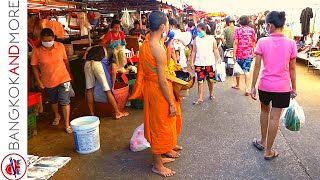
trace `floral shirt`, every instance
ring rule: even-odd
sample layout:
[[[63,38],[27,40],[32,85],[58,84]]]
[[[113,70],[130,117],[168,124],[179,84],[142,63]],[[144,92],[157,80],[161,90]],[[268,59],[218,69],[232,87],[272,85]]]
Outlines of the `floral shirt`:
[[[256,41],[256,35],[254,29],[250,27],[246,26],[241,26],[235,30],[233,38],[234,40],[238,40],[238,47],[236,53],[236,58],[240,59],[244,59],[253,58],[254,52],[254,48],[253,46]]]

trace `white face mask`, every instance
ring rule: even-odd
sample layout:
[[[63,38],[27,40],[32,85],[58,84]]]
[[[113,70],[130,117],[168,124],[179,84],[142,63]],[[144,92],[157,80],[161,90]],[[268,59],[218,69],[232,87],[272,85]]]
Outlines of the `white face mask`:
[[[167,37],[167,33],[165,32],[162,33],[162,38],[166,38]]]
[[[53,46],[54,45],[54,41],[46,42],[42,41],[42,45],[45,47],[49,47],[48,48]]]

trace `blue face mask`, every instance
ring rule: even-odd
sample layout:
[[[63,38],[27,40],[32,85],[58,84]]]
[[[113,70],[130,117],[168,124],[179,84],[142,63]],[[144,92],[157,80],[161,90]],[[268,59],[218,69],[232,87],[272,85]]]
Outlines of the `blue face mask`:
[[[198,36],[201,38],[205,36],[205,32],[203,30],[202,32],[198,32]]]

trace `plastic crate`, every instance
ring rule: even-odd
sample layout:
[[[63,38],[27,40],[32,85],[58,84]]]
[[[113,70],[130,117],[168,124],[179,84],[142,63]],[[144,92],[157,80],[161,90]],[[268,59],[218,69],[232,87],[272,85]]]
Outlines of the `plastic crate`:
[[[135,83],[136,79],[132,79],[128,81],[129,88],[129,92],[131,95],[133,88],[133,84]]]
[[[37,135],[37,116],[35,113],[28,116],[28,139],[32,138],[32,137]]]
[[[28,115],[30,115],[36,113],[37,113],[35,106],[30,106],[32,107],[28,107]]]
[[[34,106],[35,105],[41,103],[41,93],[39,92],[28,92],[28,107]]]
[[[143,109],[144,105],[144,104],[143,100],[133,100],[131,103],[132,106],[133,104],[133,107],[139,109]]]

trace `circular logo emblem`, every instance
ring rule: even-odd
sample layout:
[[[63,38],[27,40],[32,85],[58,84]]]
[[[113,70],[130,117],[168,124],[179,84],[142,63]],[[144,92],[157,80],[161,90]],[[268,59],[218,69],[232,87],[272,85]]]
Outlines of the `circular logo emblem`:
[[[15,153],[13,153],[8,155],[2,160],[1,165],[1,171],[4,177],[9,180],[18,180],[22,178],[26,174],[27,166],[25,159],[20,155]]]

